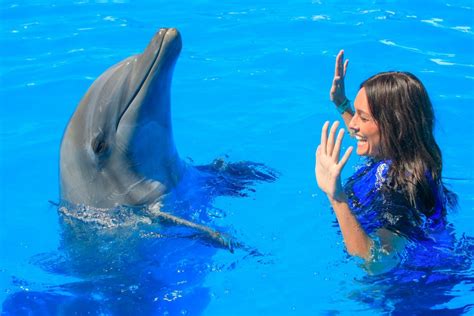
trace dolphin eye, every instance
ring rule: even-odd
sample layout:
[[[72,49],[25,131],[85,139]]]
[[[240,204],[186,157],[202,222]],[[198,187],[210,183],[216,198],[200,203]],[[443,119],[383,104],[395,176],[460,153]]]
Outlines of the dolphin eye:
[[[91,144],[93,152],[98,155],[103,153],[107,151],[108,147],[107,143],[100,137],[96,137]]]

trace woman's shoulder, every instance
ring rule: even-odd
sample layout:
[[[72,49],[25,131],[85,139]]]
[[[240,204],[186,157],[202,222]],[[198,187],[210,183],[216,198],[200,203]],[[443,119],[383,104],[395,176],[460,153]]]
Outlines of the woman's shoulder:
[[[345,184],[344,189],[354,209],[357,204],[357,213],[364,208],[368,207],[377,201],[381,201],[386,197],[385,194],[388,180],[387,178],[390,165],[390,161],[384,160],[365,159],[357,165],[354,174],[348,178]]]
[[[377,162],[376,161],[375,176],[375,184],[376,188],[380,189],[385,185],[387,184],[388,180],[388,172],[391,164],[391,160],[381,160]]]
[[[445,215],[446,199],[441,182],[435,180],[427,174],[426,176],[434,192],[435,203],[433,208],[429,210],[424,209],[424,204],[418,202],[414,205],[402,187],[394,185],[390,178],[390,169],[393,163],[389,160],[381,160],[367,159],[357,166],[355,174],[348,181],[346,187],[346,192],[350,198],[350,204],[353,211],[359,218],[365,228],[384,227],[390,230],[409,237],[417,239],[423,239],[428,231],[444,227],[445,221]]]
[[[369,158],[360,162],[355,168],[355,173],[349,178],[349,182],[359,181],[363,181],[365,185],[368,185],[377,189],[380,189],[387,182],[388,172],[391,164],[391,160],[377,160]]]

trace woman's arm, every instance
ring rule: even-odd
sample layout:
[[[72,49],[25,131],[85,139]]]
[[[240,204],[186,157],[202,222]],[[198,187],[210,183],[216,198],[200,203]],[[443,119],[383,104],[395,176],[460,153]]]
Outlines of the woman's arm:
[[[351,254],[362,258],[366,260],[374,260],[369,268],[373,272],[382,270],[377,265],[382,264],[386,268],[398,263],[397,258],[393,259],[393,255],[402,250],[405,244],[405,239],[385,228],[381,228],[376,231],[373,237],[376,238],[376,243],[363,229],[357,219],[352,213],[347,200],[347,197],[342,187],[340,176],[342,169],[347,162],[353,148],[349,147],[339,161],[339,157],[344,131],[342,128],[335,139],[336,131],[340,123],[336,121],[332,126],[328,134],[329,121],[325,123],[322,129],[321,142],[316,151],[316,163],[315,170],[317,183],[323,192],[325,192],[332,206],[342,233],[347,250]],[[376,258],[372,258],[375,253]]]
[[[316,151],[316,163],[315,170],[317,182],[322,191],[325,192],[333,208],[343,235],[346,247],[349,253],[366,259],[370,259],[373,242],[362,228],[350,209],[347,200],[347,198],[342,188],[340,176],[341,172],[349,157],[354,147],[348,147],[341,160],[339,160],[341,145],[344,133],[342,128],[335,139],[335,134],[340,122],[336,121],[332,126],[328,135],[329,122],[325,123],[322,129],[321,142]]]
[[[344,81],[347,69],[348,64],[348,60],[344,60],[344,52],[345,51],[341,50],[336,57],[334,77],[330,91],[330,97],[331,101],[335,104],[342,117],[344,121],[346,126],[349,127],[349,123],[353,116],[353,112],[350,103],[348,105],[346,102],[350,102],[347,98],[345,92],[345,83]]]
[[[371,260],[371,252],[373,245],[373,241],[365,232],[360,225],[360,224],[352,213],[346,200],[341,201],[332,199],[328,197],[329,199],[334,211],[341,230],[346,248],[349,254],[360,257],[366,260]]]

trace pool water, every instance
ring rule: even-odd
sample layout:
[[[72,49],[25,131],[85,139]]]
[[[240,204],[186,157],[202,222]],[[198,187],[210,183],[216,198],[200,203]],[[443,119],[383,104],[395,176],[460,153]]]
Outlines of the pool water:
[[[126,314],[139,311],[143,314],[174,315],[222,315],[407,314],[412,313],[473,314],[474,291],[473,246],[469,241],[459,249],[468,267],[450,278],[423,281],[431,271],[420,271],[420,278],[403,281],[368,276],[358,261],[347,256],[335,218],[324,195],[318,190],[314,177],[314,153],[324,121],[339,119],[328,97],[336,53],[343,47],[350,61],[346,83],[348,96],[353,99],[360,82],[378,71],[403,69],[414,73],[426,84],[437,114],[436,136],[443,153],[445,182],[459,195],[459,210],[448,214],[457,240],[469,240],[473,235],[474,210],[473,135],[470,120],[474,115],[474,46],[472,1],[295,1],[290,4],[284,1],[241,1],[237,4],[208,1],[62,1],[1,1],[0,44],[1,101],[0,132],[0,246],[0,300],[5,314],[85,314]],[[250,247],[231,252],[196,238],[185,237],[167,227],[164,238],[147,238],[131,229],[66,231],[61,223],[55,203],[59,201],[58,180],[59,145],[66,124],[87,88],[108,67],[131,55],[142,52],[155,32],[162,26],[179,28],[184,44],[174,72],[172,91],[172,119],[176,146],[182,158],[196,166],[209,164],[222,156],[227,162],[253,161],[278,171],[277,181],[255,181],[242,194],[213,196],[202,207],[203,197],[197,197],[175,212],[205,212],[210,225],[231,234]],[[342,174],[347,179],[359,161],[354,154]],[[354,142],[346,138],[345,147]]]

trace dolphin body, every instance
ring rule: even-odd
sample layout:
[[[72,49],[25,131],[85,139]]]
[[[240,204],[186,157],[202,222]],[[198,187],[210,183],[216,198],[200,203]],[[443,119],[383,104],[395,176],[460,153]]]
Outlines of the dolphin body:
[[[173,69],[182,46],[180,34],[175,28],[159,29],[142,54],[132,56],[113,66],[96,79],[80,102],[65,131],[60,148],[60,187],[61,201],[96,208],[111,208],[122,205],[139,206],[157,202],[177,184],[183,176],[185,165],[178,155],[173,138],[170,110],[170,91]]]
[[[93,222],[110,227],[116,224],[139,222],[152,223],[156,219],[187,227],[202,233],[213,242],[232,250],[237,244],[226,235],[182,217],[162,211],[162,206],[177,196],[173,194],[188,189],[187,181],[198,182],[197,195],[209,202],[216,195],[232,195],[245,196],[244,190],[256,181],[275,181],[276,174],[262,164],[248,162],[226,163],[222,160],[217,160],[209,166],[190,167],[180,159],[174,143],[171,123],[170,92],[173,69],[182,47],[181,36],[175,28],[162,28],[154,36],[142,54],[132,56],[111,67],[95,80],[82,99],[65,130],[60,149],[60,190],[61,200],[59,211],[64,215],[88,222]]]

